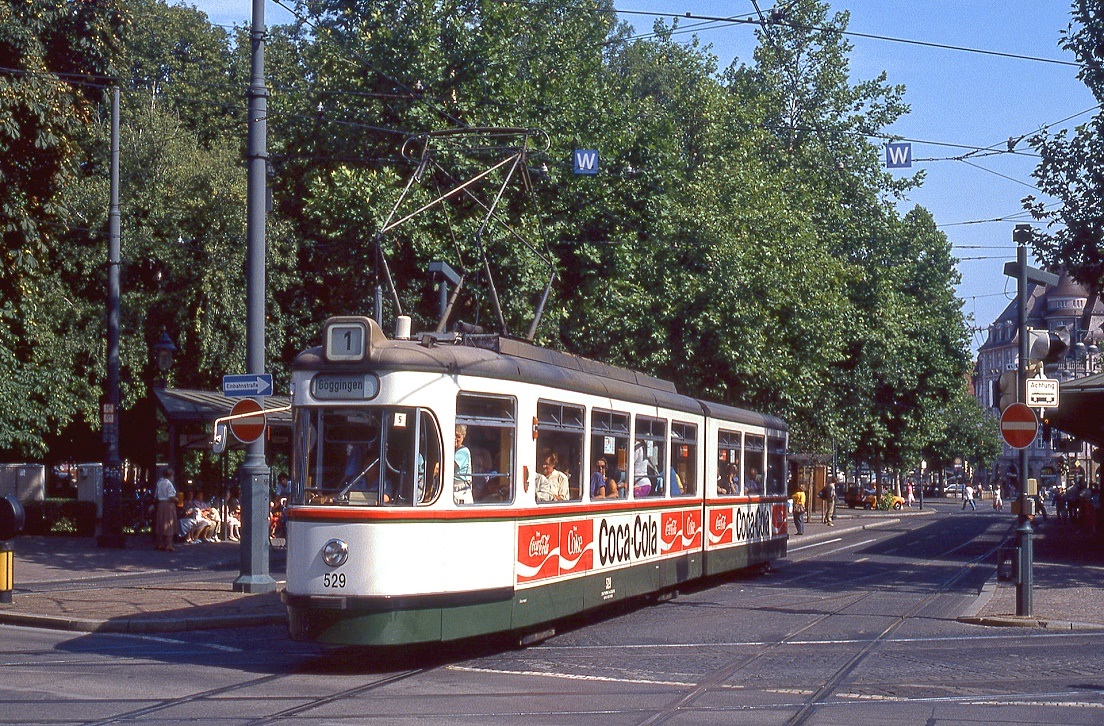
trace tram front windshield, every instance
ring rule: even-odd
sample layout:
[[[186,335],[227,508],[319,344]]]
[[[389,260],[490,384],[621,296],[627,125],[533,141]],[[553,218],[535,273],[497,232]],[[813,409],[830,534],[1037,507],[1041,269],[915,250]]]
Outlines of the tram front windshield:
[[[294,416],[293,474],[295,485],[293,500],[299,504],[367,506],[409,506],[432,503],[440,493],[442,445],[438,425],[429,410],[408,407],[340,408],[298,408]]]

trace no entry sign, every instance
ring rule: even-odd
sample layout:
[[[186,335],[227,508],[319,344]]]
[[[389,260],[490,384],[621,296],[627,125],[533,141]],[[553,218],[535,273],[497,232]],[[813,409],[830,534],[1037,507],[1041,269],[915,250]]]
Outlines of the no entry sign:
[[[1011,447],[1017,449],[1024,449],[1030,446],[1035,439],[1038,431],[1038,420],[1033,410],[1023,403],[1014,403],[1006,408],[1001,416],[1000,423],[1001,434],[1005,442]]]
[[[237,416],[245,414],[257,413],[257,416],[245,416],[241,418],[231,418],[229,424],[234,436],[240,441],[247,444],[255,441],[263,435],[266,424],[265,416],[262,412],[262,406],[252,399],[241,399],[235,403],[231,412],[231,416]]]

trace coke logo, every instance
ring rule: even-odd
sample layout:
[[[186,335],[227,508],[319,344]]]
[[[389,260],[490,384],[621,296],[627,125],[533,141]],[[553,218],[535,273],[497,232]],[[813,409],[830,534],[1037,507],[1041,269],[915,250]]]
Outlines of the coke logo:
[[[573,529],[568,533],[567,542],[567,550],[569,555],[578,555],[582,553],[583,549],[583,536]]]
[[[548,556],[550,549],[550,535],[546,534],[542,535],[537,533],[532,539],[529,545],[529,556]]]
[[[727,517],[723,514],[718,514],[715,520],[715,529],[718,531],[724,530],[727,525]]]
[[[678,532],[678,527],[674,519],[669,519],[665,526],[665,536],[675,536]]]
[[[697,527],[696,522],[693,518],[688,518],[686,524],[686,536],[693,537],[697,532]]]

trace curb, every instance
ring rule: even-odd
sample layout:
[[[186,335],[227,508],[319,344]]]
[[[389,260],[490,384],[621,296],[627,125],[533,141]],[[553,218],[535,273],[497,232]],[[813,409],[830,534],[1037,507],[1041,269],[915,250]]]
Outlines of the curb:
[[[71,618],[28,613],[0,612],[0,624],[89,633],[162,633],[263,626],[287,624],[287,613],[254,614],[218,616],[207,618],[139,618],[99,619]]]
[[[800,543],[814,543],[820,540],[829,539],[840,534],[854,532],[898,523],[902,520],[898,517],[890,517],[863,524],[825,530],[820,532],[801,535],[789,534],[787,541],[787,553],[792,549],[790,545]]]
[[[1052,631],[1087,630],[1104,630],[1104,624],[1067,621],[1050,620],[1043,618],[1024,616],[986,616],[982,617],[970,616],[960,616],[957,621],[967,624],[994,627],[1017,627],[1042,629]]]

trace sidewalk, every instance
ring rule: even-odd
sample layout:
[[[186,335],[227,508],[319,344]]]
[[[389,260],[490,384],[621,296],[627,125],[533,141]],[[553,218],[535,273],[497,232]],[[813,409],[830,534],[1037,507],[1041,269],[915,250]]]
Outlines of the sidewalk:
[[[987,582],[974,606],[958,620],[977,625],[1033,627],[1057,630],[1084,629],[1104,629],[1104,541],[1079,531],[1076,526],[1057,522],[1052,516],[1047,523],[1036,529],[1033,558],[1032,616],[1017,616],[1016,583],[1010,579],[1000,579],[995,571],[992,578]],[[1009,565],[1004,564],[1003,575],[1011,572]],[[1014,535],[1008,544],[1015,545]]]
[[[232,584],[239,574],[239,543],[224,542],[178,545],[175,553],[156,551],[149,537],[128,537],[126,549],[99,549],[92,537],[19,537],[13,541],[15,550],[13,603],[0,605],[0,623],[88,632],[172,632],[217,628],[242,627],[286,623],[286,613],[277,592],[258,594],[234,593]],[[270,570],[274,579],[283,581],[283,551],[272,551]]]
[[[130,537],[125,550],[99,549],[92,538],[62,537],[21,537],[14,540],[15,552],[13,604],[0,604],[0,623],[87,632],[166,632],[281,624],[288,618],[277,593],[249,594],[234,592],[231,585],[239,574],[239,543],[205,543],[178,546],[174,553],[156,551],[147,537]],[[1080,534],[1073,527],[1050,522],[1035,541],[1033,618],[1015,617],[1015,583],[996,580],[996,563],[983,564],[994,573],[972,608],[959,620],[973,624],[993,626],[1011,625],[1053,628],[1104,628],[1104,544]],[[815,513],[801,536],[795,535],[790,522],[790,549],[827,540],[848,532],[895,524],[905,517],[944,515],[943,508],[927,506],[923,511],[914,508],[889,512],[837,509],[836,527],[823,526]],[[285,552],[272,549],[270,572],[282,588]]]

